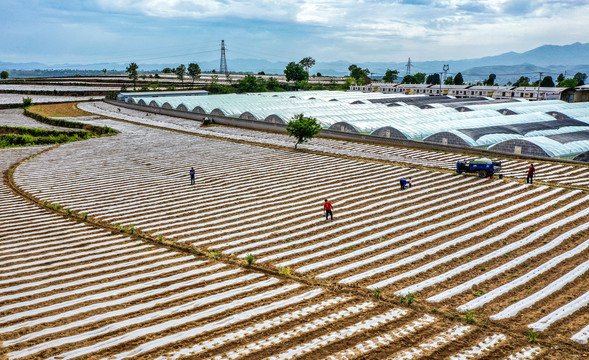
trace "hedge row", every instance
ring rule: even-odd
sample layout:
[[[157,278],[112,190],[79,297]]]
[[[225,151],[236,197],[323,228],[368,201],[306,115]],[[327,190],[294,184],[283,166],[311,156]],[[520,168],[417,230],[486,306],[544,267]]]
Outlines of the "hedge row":
[[[118,133],[118,131],[106,126],[103,127],[60,119],[55,119],[51,118],[32,112],[28,109],[24,108],[24,114],[40,122],[51,125],[55,126],[80,129],[88,131],[95,135],[101,136],[106,135],[114,135]]]

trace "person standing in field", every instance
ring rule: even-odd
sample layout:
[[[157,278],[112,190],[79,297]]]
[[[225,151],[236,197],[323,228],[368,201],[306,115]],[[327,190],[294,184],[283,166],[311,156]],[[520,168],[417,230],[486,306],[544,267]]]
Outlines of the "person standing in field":
[[[331,221],[333,221],[333,214],[332,209],[333,211],[333,205],[327,200],[329,199],[325,199],[324,206],[325,218],[327,222],[329,215],[331,217]]]
[[[190,176],[191,185],[194,185],[195,183],[195,171],[193,167],[192,167],[189,172]]]
[[[535,168],[532,162],[529,167],[528,169],[527,178],[526,180],[528,184],[532,184],[533,183],[533,179],[535,172]]]

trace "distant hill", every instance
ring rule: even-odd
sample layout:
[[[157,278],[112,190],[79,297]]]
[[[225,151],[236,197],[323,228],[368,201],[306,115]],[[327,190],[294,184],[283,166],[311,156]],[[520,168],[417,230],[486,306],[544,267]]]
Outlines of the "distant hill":
[[[428,61],[419,62],[417,58],[412,59],[412,73],[423,72],[428,74],[441,71],[444,64],[450,64],[449,74],[463,72],[466,81],[475,81],[485,79],[489,73],[497,74],[497,82],[502,83],[516,79],[522,74],[531,78],[537,76],[531,73],[543,72],[553,76],[566,72],[572,74],[579,72],[589,73],[589,43],[576,43],[562,46],[554,45],[545,45],[522,53],[510,52],[498,55],[472,59]],[[59,64],[49,65],[38,63],[8,63],[0,61],[0,70],[68,69],[89,70],[100,70],[104,69],[124,71],[127,64],[115,63],[75,64]],[[256,74],[262,70],[267,74],[282,74],[287,62],[274,62],[257,59],[234,59],[228,58],[227,62],[230,71],[252,73]],[[312,74],[319,72],[324,75],[335,76],[343,76],[349,74],[348,66],[354,62],[341,60],[330,62],[318,62],[311,70]],[[403,77],[406,71],[405,62],[369,62],[363,63],[355,62],[357,66],[370,69],[375,76],[382,76],[387,69],[397,69]],[[174,67],[178,65],[166,63],[154,64],[139,64],[142,71],[161,70],[166,67]],[[218,68],[219,61],[199,61],[200,66],[205,73]]]

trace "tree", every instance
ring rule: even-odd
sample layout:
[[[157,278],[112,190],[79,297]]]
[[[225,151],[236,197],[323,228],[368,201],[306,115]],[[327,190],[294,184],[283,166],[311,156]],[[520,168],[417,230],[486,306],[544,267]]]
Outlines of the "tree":
[[[201,73],[201,69],[199,65],[196,63],[190,63],[188,67],[188,73],[192,80],[192,87],[194,87],[194,84],[195,80],[199,78]]]
[[[163,69],[162,72],[162,73],[169,74],[174,73],[174,69],[167,67]]]
[[[487,86],[493,86],[495,83],[496,75],[492,73],[491,73],[488,78],[487,80],[483,81],[483,84]]]
[[[175,70],[174,68],[174,72],[178,78],[179,79],[181,80],[182,86],[183,87],[184,87],[183,84],[184,78],[186,74],[186,67],[184,64],[180,64]]]
[[[362,85],[360,84],[364,84],[364,79],[370,74],[370,70],[368,69],[362,69],[358,67],[354,64],[351,64],[348,69],[350,72],[350,76],[355,79],[357,84]]]
[[[316,75],[316,77],[322,77],[322,74],[319,72],[317,72]]]
[[[577,80],[570,78],[568,79],[564,79],[563,81],[559,82],[558,87],[576,87],[578,83],[577,84]]]
[[[259,73],[258,71],[258,75],[266,75],[264,71],[260,71]]]
[[[107,69],[105,68],[103,69],[102,70],[103,74],[106,75],[107,71]]]
[[[454,78],[451,76],[450,76],[444,79],[444,85],[454,85]]]
[[[395,82],[398,78],[398,74],[399,74],[398,70],[393,70],[387,69],[384,76],[382,80],[387,83],[391,83]]]
[[[562,82],[565,78],[563,74],[561,73],[560,73],[557,78],[557,83],[558,83]]]
[[[316,61],[311,57],[306,57],[299,61],[299,64],[304,68],[307,73],[308,75],[309,73],[309,69],[315,65]]]
[[[426,78],[426,74],[421,72],[417,72],[419,73],[414,74],[414,77],[417,82],[415,83],[419,84],[423,84],[424,83]]]
[[[521,76],[513,85],[517,87],[523,87],[531,85],[529,83],[530,79],[529,77]]]
[[[417,84],[417,81],[413,75],[405,75],[402,80],[401,83],[406,84]]]
[[[0,74],[0,78],[3,79],[7,79],[9,78],[9,74],[8,71],[2,71]]]
[[[287,124],[286,130],[289,136],[295,137],[298,140],[295,144],[295,149],[297,149],[297,145],[305,142],[313,138],[321,130],[321,126],[315,118],[310,117],[306,117],[301,113],[293,116],[293,117]]]
[[[460,71],[459,73],[456,74],[454,78],[454,84],[457,85],[464,85],[464,80],[462,75]]]
[[[540,87],[554,87],[555,85],[551,76],[547,76],[543,78],[541,84],[540,82]]]
[[[138,78],[138,65],[132,61],[126,69],[127,74],[128,72],[128,76],[132,81],[133,79],[134,90],[136,90],[136,82]]]
[[[267,80],[266,85],[267,89],[270,91],[279,91],[283,90],[281,87],[281,86],[277,79],[273,77],[271,77]]]
[[[577,86],[581,86],[585,84],[585,80],[587,79],[587,75],[585,73],[581,73],[579,72],[575,74],[573,78],[574,79],[577,81]]]
[[[434,73],[427,76],[426,80],[426,84],[429,84],[436,85],[440,84],[440,76],[438,73]]]
[[[294,62],[290,62],[286,67],[284,71],[285,76],[287,81],[292,81],[297,82],[301,81],[309,79],[308,78],[308,73],[304,70],[303,66]]]

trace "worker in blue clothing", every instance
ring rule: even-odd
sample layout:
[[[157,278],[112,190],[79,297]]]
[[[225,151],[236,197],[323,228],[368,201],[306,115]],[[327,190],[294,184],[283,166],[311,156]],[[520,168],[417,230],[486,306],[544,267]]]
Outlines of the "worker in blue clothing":
[[[195,183],[195,171],[193,167],[192,167],[189,172],[190,176],[191,185],[194,185]]]
[[[405,190],[407,187],[411,188],[412,184],[412,180],[410,176],[408,179],[400,179],[400,184],[401,190]]]

